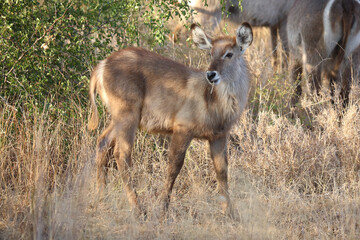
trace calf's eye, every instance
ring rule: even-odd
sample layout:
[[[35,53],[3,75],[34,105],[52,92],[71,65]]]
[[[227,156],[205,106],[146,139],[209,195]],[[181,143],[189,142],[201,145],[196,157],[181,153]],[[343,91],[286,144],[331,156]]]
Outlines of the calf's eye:
[[[227,53],[225,56],[225,57],[230,59],[231,57],[232,59],[233,53]]]

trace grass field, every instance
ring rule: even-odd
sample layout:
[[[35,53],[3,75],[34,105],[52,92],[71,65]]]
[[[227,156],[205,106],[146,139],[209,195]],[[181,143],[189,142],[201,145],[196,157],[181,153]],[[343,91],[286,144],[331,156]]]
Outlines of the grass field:
[[[167,147],[169,139],[138,131],[133,151],[133,176],[139,197],[149,216],[144,220],[131,213],[114,160],[109,167],[108,184],[103,197],[95,192],[95,172],[94,163],[96,138],[108,121],[108,116],[102,116],[102,123],[97,132],[88,132],[86,127],[89,111],[78,106],[74,97],[74,107],[80,116],[69,123],[60,118],[49,122],[48,112],[40,112],[34,116],[24,109],[19,120],[18,113],[9,106],[3,104],[0,113],[0,239],[231,239],[360,239],[360,130],[359,87],[354,84],[349,107],[344,112],[332,106],[325,87],[323,98],[315,99],[309,94],[304,94],[293,115],[288,104],[294,86],[289,83],[287,69],[273,70],[268,29],[258,29],[255,33],[253,45],[248,49],[246,55],[252,74],[252,86],[247,107],[238,123],[233,129],[228,149],[229,157],[229,179],[230,193],[235,209],[236,219],[231,219],[221,214],[216,188],[215,175],[206,142],[194,140],[188,150],[184,166],[175,184],[167,219],[160,222],[157,198],[164,182],[167,163]],[[156,50],[160,53],[192,66],[206,68],[208,61],[208,54],[184,43],[175,45],[170,44]]]

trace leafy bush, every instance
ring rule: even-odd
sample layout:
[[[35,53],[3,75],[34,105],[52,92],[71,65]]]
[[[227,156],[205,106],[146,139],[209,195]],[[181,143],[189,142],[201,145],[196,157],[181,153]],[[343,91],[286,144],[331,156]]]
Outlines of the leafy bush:
[[[142,45],[146,44],[150,47],[165,41],[167,30],[165,24],[172,16],[189,17],[191,12],[186,1],[181,3],[176,0],[163,1],[147,0],[124,0],[120,1],[110,0],[75,0],[69,1],[57,0],[39,1],[21,0],[5,0],[0,3],[0,35],[0,63],[1,79],[5,80],[0,82],[1,98],[0,102],[14,106],[19,109],[24,108],[31,110],[35,106],[44,107],[55,116],[61,114],[70,116],[76,111],[68,99],[74,96],[79,99],[79,104],[84,104],[87,98],[88,80],[92,67],[99,61],[116,49],[132,45]],[[147,42],[141,41],[146,38]]]

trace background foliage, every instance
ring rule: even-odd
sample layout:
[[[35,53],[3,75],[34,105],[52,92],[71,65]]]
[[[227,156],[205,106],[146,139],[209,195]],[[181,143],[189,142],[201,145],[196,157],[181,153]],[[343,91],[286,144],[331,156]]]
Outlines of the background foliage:
[[[180,3],[176,0],[163,1],[149,0],[73,0],[69,1],[59,0],[36,1],[28,0],[4,0],[0,4],[0,71],[2,81],[0,82],[1,102],[19,108],[26,108],[30,110],[34,106],[45,107],[54,116],[63,115],[72,116],[73,109],[69,100],[73,97],[78,98],[80,104],[84,104],[87,98],[88,80],[92,67],[101,59],[108,55],[113,51],[131,45],[146,45],[150,48],[157,44],[164,44],[168,31],[164,24],[174,16],[188,18],[191,12],[186,1]]]

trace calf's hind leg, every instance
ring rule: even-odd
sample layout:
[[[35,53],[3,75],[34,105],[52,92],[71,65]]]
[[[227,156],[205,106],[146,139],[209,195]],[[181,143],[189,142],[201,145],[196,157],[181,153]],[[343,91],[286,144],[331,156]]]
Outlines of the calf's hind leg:
[[[138,202],[137,195],[133,187],[131,176],[131,169],[132,165],[131,154],[133,144],[138,123],[137,119],[129,118],[122,121],[119,125],[120,129],[116,139],[115,149],[114,150],[114,154],[123,183],[127,196],[129,202],[132,210],[140,211],[140,207]]]
[[[100,191],[104,188],[106,179],[106,173],[105,168],[108,160],[107,155],[109,148],[113,145],[115,133],[114,132],[114,124],[112,121],[110,124],[103,132],[100,136],[97,141],[96,153],[96,157],[97,179],[97,185],[98,191]]]
[[[124,182],[126,192],[129,197],[129,200],[132,206],[137,202],[134,191],[132,189],[129,172],[129,166],[131,166],[131,150],[139,120],[138,114],[133,114],[129,109],[122,109],[113,114],[111,123],[101,135],[98,139],[96,156],[97,178],[97,183],[98,191],[100,191],[104,188],[106,180],[106,173],[105,169],[108,159],[107,155],[109,148],[115,145],[114,151],[114,155],[116,159],[121,176]]]

